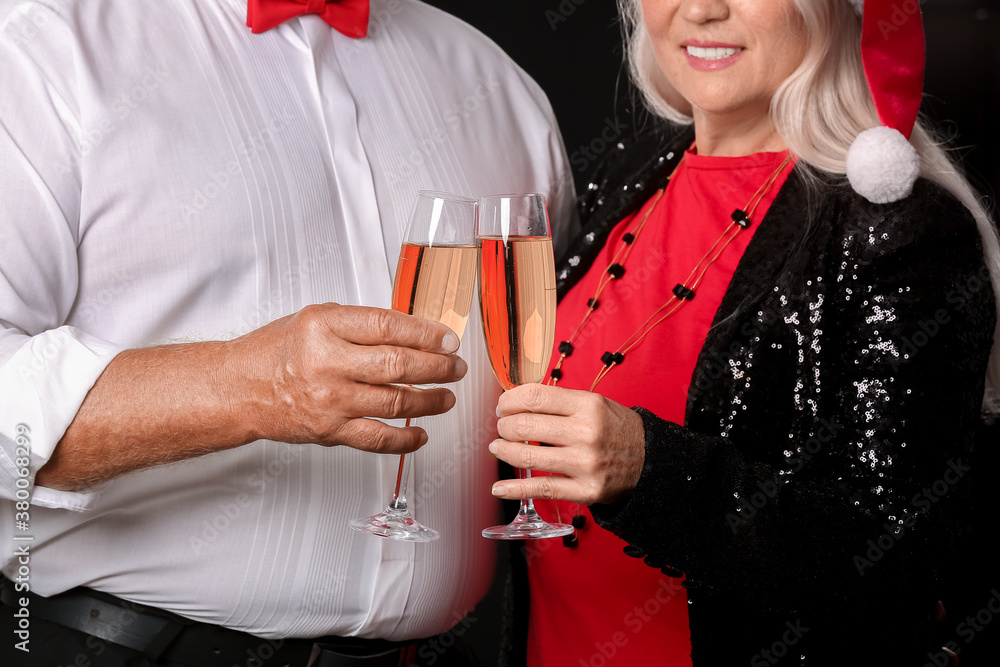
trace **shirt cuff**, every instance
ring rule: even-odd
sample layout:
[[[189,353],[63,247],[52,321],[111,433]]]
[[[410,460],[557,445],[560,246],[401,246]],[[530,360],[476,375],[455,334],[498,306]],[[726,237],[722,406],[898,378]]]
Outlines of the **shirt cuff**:
[[[30,496],[32,503],[45,507],[81,510],[91,508],[99,495],[99,489],[82,492],[65,492],[33,486],[35,474],[49,459],[91,388],[113,358],[124,349],[71,327],[61,327],[26,339],[23,345],[0,366],[0,492],[1,498],[23,500],[26,491]]]

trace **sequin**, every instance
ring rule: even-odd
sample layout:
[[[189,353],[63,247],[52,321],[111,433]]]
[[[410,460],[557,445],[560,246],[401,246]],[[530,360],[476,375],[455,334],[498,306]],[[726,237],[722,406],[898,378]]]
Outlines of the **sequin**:
[[[926,368],[948,380],[972,377],[973,363],[983,363],[983,331],[992,332],[991,314],[980,301],[973,319],[967,310],[951,308],[927,277],[949,265],[953,272],[934,277],[938,286],[959,284],[955,268],[977,270],[965,249],[959,261],[947,254],[921,258],[917,230],[938,223],[946,229],[959,229],[954,219],[926,220],[925,207],[908,204],[870,208],[847,187],[829,194],[837,214],[817,214],[807,236],[796,237],[809,203],[801,193],[788,206],[757,232],[771,244],[755,254],[752,244],[743,264],[755,270],[737,272],[727,295],[733,297],[720,311],[693,377],[684,430],[664,429],[663,446],[677,446],[679,454],[689,430],[696,434],[691,452],[707,441],[731,452],[741,465],[738,474],[724,480],[726,492],[697,497],[689,509],[698,518],[714,500],[748,523],[763,517],[796,517],[797,508],[777,501],[754,513],[738,504],[756,492],[757,473],[789,489],[788,498],[812,497],[825,511],[801,518],[811,531],[829,522],[847,553],[864,552],[868,539],[877,539],[884,525],[911,527],[907,517],[924,517],[911,500],[938,470],[929,456],[945,458],[972,442],[967,430],[979,412],[962,412],[956,402],[968,403],[970,386],[957,386],[933,405],[927,396],[943,394],[921,371]],[[934,346],[913,346],[912,334],[942,306],[965,323],[947,330],[955,345],[945,358],[937,347],[945,337],[933,337]],[[636,195],[636,170],[627,170],[628,177],[604,187],[610,208]],[[732,571],[746,566],[747,551],[733,550]],[[758,585],[765,591],[787,584],[780,575]],[[648,167],[675,158],[647,152]],[[943,437],[940,423],[957,424],[959,411],[965,420]],[[670,548],[683,552],[691,542],[677,539]],[[819,426],[824,420],[837,426],[832,436]],[[751,580],[760,572],[748,565],[744,575]],[[925,184],[922,196],[923,203],[934,201]],[[947,404],[949,411],[933,414],[935,404]],[[955,239],[938,232],[944,248]],[[683,468],[668,471],[672,475],[692,476]],[[699,474],[684,492],[705,481]],[[742,534],[752,546],[753,526]],[[674,484],[661,488],[670,495],[681,485]],[[846,514],[850,520],[843,525],[834,518]],[[877,564],[879,577],[886,571],[885,562]],[[900,545],[917,545],[908,536]],[[770,233],[783,224],[783,235]],[[690,562],[699,563],[697,551]]]

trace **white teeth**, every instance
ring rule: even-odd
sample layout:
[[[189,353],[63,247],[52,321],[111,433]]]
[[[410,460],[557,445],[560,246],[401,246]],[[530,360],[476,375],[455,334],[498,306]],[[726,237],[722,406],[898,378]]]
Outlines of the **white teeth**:
[[[704,48],[692,46],[686,47],[688,53],[693,57],[706,60],[718,60],[730,57],[738,53],[742,49],[734,48]]]

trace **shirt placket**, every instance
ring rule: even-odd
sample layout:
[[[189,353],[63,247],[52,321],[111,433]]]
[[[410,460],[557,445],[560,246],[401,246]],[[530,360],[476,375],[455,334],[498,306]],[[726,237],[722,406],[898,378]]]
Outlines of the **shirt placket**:
[[[390,307],[392,286],[391,275],[385,252],[385,245],[371,166],[358,129],[358,108],[343,73],[334,43],[335,39],[347,39],[335,34],[323,21],[303,17],[302,26],[313,54],[320,105],[328,146],[331,200],[351,247],[344,249],[342,257],[349,257],[354,266],[353,278],[359,305]]]

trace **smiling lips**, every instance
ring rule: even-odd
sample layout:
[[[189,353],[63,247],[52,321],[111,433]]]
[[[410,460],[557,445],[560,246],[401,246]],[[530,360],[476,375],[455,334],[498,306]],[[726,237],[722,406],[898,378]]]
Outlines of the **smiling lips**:
[[[736,62],[744,52],[744,48],[734,45],[703,42],[687,42],[683,45],[689,62],[694,69],[701,71],[712,71],[727,68]]]

